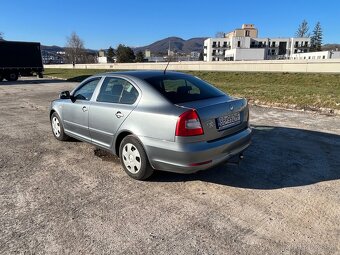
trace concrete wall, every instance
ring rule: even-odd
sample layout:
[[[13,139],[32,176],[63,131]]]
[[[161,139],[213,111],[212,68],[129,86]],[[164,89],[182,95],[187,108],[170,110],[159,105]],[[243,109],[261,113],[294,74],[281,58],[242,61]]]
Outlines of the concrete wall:
[[[235,61],[250,60],[263,60],[265,57],[265,48],[254,48],[252,49],[234,49],[235,51],[234,59]]]
[[[330,59],[326,60],[294,60],[262,61],[240,61],[232,62],[234,61],[220,62],[205,62],[201,61],[193,62],[171,62],[169,65],[168,70],[188,71],[230,71],[253,72],[305,72],[336,73],[340,73],[340,59]],[[114,63],[112,64],[76,64],[76,68],[87,69],[101,69],[124,70],[163,70],[168,63]],[[44,68],[73,68],[71,63],[70,65],[63,64],[61,65],[45,65]]]

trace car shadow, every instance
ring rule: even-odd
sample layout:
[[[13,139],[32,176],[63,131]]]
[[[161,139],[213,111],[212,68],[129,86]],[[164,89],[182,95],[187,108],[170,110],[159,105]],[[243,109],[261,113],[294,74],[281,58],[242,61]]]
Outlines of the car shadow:
[[[282,127],[260,126],[254,126],[252,144],[244,153],[244,159],[239,166],[226,164],[215,167],[209,170],[187,175],[158,171],[151,177],[150,181],[155,182],[174,182],[199,181],[250,189],[276,189],[308,185],[320,182],[340,179],[340,136],[326,133]]]
[[[82,76],[78,76],[72,77],[67,79],[68,82],[81,82],[91,76],[92,75],[80,75]]]

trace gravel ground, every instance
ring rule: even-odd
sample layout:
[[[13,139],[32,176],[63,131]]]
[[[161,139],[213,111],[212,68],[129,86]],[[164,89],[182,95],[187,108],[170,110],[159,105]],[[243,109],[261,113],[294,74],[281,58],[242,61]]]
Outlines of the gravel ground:
[[[143,182],[133,180],[124,173],[117,158],[80,141],[60,142],[52,136],[48,116],[49,102],[58,96],[59,91],[72,88],[77,84],[51,80],[26,79],[10,83],[0,82],[0,254],[26,253],[31,254],[275,254],[340,254],[340,117],[270,108],[251,107],[251,122],[254,129],[253,144],[245,153],[245,158],[239,166],[225,165],[206,171],[191,175],[157,172],[149,181]]]

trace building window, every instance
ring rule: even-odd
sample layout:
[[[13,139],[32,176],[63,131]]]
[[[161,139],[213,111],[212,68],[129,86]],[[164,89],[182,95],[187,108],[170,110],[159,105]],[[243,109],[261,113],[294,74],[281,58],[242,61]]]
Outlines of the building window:
[[[207,49],[207,46],[204,46],[204,49]]]
[[[223,45],[223,47],[227,47],[227,42],[224,42]]]
[[[307,49],[304,49],[304,52],[307,53]]]
[[[220,47],[220,43],[219,41],[217,47]]]
[[[308,47],[308,41],[305,41],[305,47]]]
[[[213,56],[215,56],[216,52],[216,50],[213,50],[212,53]]]
[[[237,47],[240,47],[241,46],[241,42],[239,40],[237,43]]]
[[[213,42],[212,47],[216,47],[216,42]]]
[[[322,56],[323,59],[325,59],[325,56]]]
[[[250,36],[250,31],[248,30],[245,31],[245,36],[248,37]]]
[[[271,55],[275,55],[275,49],[272,49],[271,54]]]
[[[296,50],[295,48],[294,53],[297,53],[297,49]]]
[[[276,42],[275,44],[275,42],[276,41],[272,42],[272,47],[275,47]]]

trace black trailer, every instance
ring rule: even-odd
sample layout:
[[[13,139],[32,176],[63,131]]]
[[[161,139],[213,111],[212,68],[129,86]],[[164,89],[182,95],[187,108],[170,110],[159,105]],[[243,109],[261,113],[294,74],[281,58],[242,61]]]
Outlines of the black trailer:
[[[35,74],[42,78],[43,69],[42,58],[41,54],[40,43],[32,42],[1,41],[0,42],[0,80],[1,82],[4,78],[9,81],[14,81],[18,79],[19,75],[24,76],[29,76]]]

